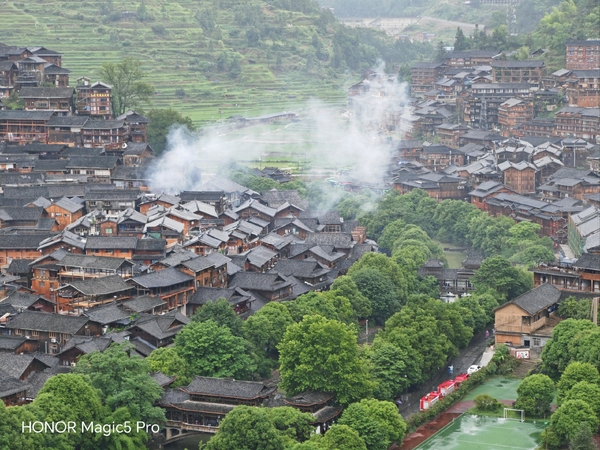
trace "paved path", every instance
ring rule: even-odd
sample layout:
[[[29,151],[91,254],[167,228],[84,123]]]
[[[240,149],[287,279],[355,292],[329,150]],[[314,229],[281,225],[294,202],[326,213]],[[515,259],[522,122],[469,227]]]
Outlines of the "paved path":
[[[406,419],[412,415],[419,412],[419,401],[421,397],[434,390],[436,390],[438,385],[444,381],[451,379],[460,373],[465,373],[471,365],[480,363],[483,354],[487,346],[487,343],[492,341],[493,337],[485,338],[485,331],[484,331],[473,337],[470,343],[466,348],[461,350],[458,356],[453,359],[451,363],[454,367],[454,375],[450,376],[447,369],[447,365],[436,374],[428,381],[424,383],[415,391],[408,394],[408,399],[404,403],[400,409],[401,415]]]

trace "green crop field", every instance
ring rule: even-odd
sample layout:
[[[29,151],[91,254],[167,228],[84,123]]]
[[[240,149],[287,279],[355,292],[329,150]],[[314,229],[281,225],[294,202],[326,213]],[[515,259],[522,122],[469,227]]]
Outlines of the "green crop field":
[[[235,114],[250,116],[287,110],[300,110],[309,98],[318,98],[329,104],[342,104],[345,100],[345,89],[357,76],[309,76],[305,70],[305,60],[301,57],[311,45],[311,40],[316,32],[313,24],[317,16],[290,11],[272,11],[264,6],[261,19],[264,26],[279,26],[282,30],[278,38],[266,39],[255,47],[249,46],[245,36],[246,26],[240,24],[241,19],[236,19],[233,6],[216,8],[213,1],[178,0],[174,1],[145,0],[144,5],[151,19],[147,21],[120,17],[123,11],[138,12],[141,2],[79,0],[0,2],[0,42],[16,46],[43,46],[63,53],[63,66],[71,70],[71,85],[82,75],[97,81],[101,63],[118,61],[128,55],[141,60],[149,82],[154,85],[156,92],[148,108],[173,107],[199,124],[214,122]],[[214,31],[206,32],[199,24],[199,18],[209,9],[214,17]],[[226,69],[216,70],[220,57],[229,65],[234,60],[238,61],[240,71],[237,76]],[[110,3],[116,19],[100,13],[102,5]],[[244,4],[239,2],[221,2],[225,4]],[[266,5],[254,1],[254,5]]]

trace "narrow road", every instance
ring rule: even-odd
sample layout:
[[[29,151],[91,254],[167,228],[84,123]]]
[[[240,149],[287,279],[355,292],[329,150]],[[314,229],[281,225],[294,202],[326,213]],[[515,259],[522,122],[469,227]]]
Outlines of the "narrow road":
[[[451,363],[454,367],[454,376],[448,374],[447,366],[442,369],[429,380],[421,385],[417,390],[408,394],[408,399],[404,402],[399,411],[406,420],[412,415],[419,412],[419,401],[421,397],[430,392],[437,389],[437,386],[444,381],[453,378],[460,373],[465,373],[470,366],[479,363],[488,343],[494,340],[492,337],[486,339],[484,331],[473,337],[468,346],[460,351],[459,355],[454,358]]]

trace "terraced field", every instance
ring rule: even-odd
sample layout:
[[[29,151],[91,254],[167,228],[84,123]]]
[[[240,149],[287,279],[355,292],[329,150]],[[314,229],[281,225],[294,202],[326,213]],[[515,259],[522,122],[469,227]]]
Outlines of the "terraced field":
[[[154,21],[142,22],[135,19],[106,20],[100,13],[100,5],[107,2],[92,0],[28,0],[19,2],[0,2],[0,42],[18,46],[40,45],[64,53],[63,66],[71,70],[72,85],[79,76],[88,76],[94,81],[99,79],[99,68],[103,62],[115,62],[126,56],[132,56],[143,61],[143,67],[156,90],[152,103],[145,108],[173,106],[199,124],[216,121],[235,114],[250,116],[279,111],[301,109],[308,99],[316,97],[328,103],[341,104],[345,98],[345,87],[357,80],[354,75],[340,80],[333,76],[307,76],[303,54],[314,34],[314,18],[297,12],[264,10],[265,19],[275,24],[285,22],[283,38],[277,41],[267,40],[258,47],[249,47],[242,26],[235,22],[231,8],[215,9],[213,1],[178,0],[174,1],[145,0],[144,6]],[[232,79],[227,71],[217,73],[213,69],[220,55],[239,59],[241,74]],[[199,26],[197,17],[206,8],[212,8],[218,30],[210,35]],[[112,7],[115,12],[136,11],[140,4],[115,0]],[[275,67],[274,47],[278,49],[279,65]],[[220,2],[236,4],[241,2]]]

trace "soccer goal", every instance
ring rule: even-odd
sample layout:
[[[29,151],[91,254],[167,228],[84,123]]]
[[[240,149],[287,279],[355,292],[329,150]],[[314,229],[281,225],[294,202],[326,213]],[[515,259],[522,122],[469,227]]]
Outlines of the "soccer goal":
[[[504,419],[508,419],[519,420],[520,422],[524,422],[524,410],[518,409],[508,408],[504,408]]]

